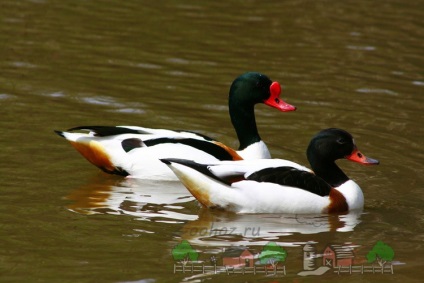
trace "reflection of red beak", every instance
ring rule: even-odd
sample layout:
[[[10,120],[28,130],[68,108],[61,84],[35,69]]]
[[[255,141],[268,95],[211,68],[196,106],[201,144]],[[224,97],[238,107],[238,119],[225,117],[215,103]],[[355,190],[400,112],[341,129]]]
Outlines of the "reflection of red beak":
[[[270,87],[270,93],[271,93],[270,97],[266,100],[263,102],[267,105],[275,108],[283,112],[287,112],[296,110],[296,107],[287,103],[280,98],[281,91],[281,87],[279,83],[277,82],[273,82]]]
[[[364,165],[378,165],[379,163],[379,161],[375,159],[369,158],[364,155],[355,147],[355,148],[351,154],[345,157],[346,159],[363,164]]]

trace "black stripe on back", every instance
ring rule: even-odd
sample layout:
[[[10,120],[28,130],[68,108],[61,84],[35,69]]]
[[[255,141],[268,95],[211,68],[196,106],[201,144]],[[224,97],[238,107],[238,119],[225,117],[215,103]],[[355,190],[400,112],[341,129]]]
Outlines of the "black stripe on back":
[[[160,138],[156,139],[147,140],[143,141],[145,145],[150,146],[161,144],[169,143],[174,144],[182,144],[193,147],[199,150],[206,152],[219,160],[234,160],[230,153],[220,146],[210,142],[206,141],[188,138],[182,138],[184,139],[176,138]],[[188,159],[193,158],[190,156],[185,157]]]
[[[95,135],[101,137],[117,135],[124,134],[142,134],[146,132],[123,127],[107,126],[80,126],[74,128],[68,129],[68,131],[85,130],[87,130],[95,132]]]
[[[209,169],[209,165],[197,163],[191,160],[181,159],[171,158],[168,158],[164,159],[159,159],[166,164],[177,163],[191,168],[215,180],[221,182],[225,184],[230,185],[226,180],[221,179],[213,174]]]
[[[247,177],[247,180],[252,180],[260,182],[268,182],[288,186],[299,188],[321,196],[328,196],[332,187],[321,178],[312,173],[287,166],[282,167],[266,168],[258,171],[254,173]]]
[[[143,142],[141,139],[135,138],[128,138],[130,139],[126,139],[121,142],[122,147],[126,153],[136,148],[140,148],[143,147]]]

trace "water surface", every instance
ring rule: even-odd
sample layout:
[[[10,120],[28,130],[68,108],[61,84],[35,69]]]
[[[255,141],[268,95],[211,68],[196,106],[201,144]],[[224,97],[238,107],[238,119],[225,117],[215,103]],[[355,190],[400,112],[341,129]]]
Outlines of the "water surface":
[[[127,1],[6,1],[0,4],[0,118],[1,217],[0,280],[6,282],[174,282],[199,279],[236,282],[311,281],[339,282],[341,275],[346,282],[420,282],[423,276],[424,206],[423,126],[422,111],[424,103],[423,6],[421,2],[389,1],[341,1],[233,1],[222,3]],[[361,215],[240,215],[202,210],[180,183],[125,179],[104,174],[87,162],[53,131],[81,125],[139,125],[148,127],[193,130],[212,136],[233,147],[239,146],[228,116],[226,103],[229,85],[235,77],[247,71],[260,71],[282,84],[284,100],[299,107],[297,112],[281,113],[262,105],[256,107],[258,127],[274,158],[285,158],[307,165],[305,150],[311,136],[324,127],[340,127],[351,132],[363,153],[381,161],[378,167],[365,167],[340,160],[339,165],[364,189],[365,209]],[[286,276],[208,274],[174,273],[172,250],[183,240],[188,240],[207,264],[213,255],[220,261],[224,250],[230,247],[246,247],[258,254],[267,243],[275,242],[287,251]],[[303,247],[312,241],[318,255],[329,245],[351,246],[355,253],[355,264],[367,264],[366,255],[379,240],[387,244],[395,251],[394,274],[334,274],[332,270],[320,276],[304,277],[297,274],[303,270]],[[315,269],[322,265],[322,259],[316,259]]]

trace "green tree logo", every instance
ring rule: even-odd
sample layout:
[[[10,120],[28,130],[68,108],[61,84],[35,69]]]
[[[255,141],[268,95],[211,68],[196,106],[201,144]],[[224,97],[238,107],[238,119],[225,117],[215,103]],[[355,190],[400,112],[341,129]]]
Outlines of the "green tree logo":
[[[259,259],[261,264],[271,264],[274,269],[276,265],[281,262],[284,262],[287,256],[287,252],[282,247],[278,245],[274,242],[269,242],[268,244],[263,247],[263,249],[259,255]]]
[[[370,252],[366,256],[369,263],[371,263],[377,261],[377,262],[382,268],[388,261],[392,261],[394,257],[394,250],[388,245],[381,241],[378,241],[374,246]]]
[[[195,261],[197,260],[199,256],[198,252],[194,249],[192,247],[188,241],[187,240],[183,240],[180,244],[176,245],[172,251],[172,255],[175,261],[177,261],[181,262],[184,266],[186,265],[188,261]]]

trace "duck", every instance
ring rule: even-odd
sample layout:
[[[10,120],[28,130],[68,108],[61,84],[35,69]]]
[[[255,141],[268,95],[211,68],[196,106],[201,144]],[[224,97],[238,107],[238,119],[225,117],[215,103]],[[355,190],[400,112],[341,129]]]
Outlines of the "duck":
[[[226,161],[204,164],[185,159],[162,159],[163,162],[169,166],[179,179],[200,204],[207,208],[218,209],[240,213],[276,213],[299,214],[345,213],[363,211],[364,201],[364,195],[359,185],[348,177],[334,161],[341,159],[345,159],[365,165],[375,165],[380,164],[378,160],[367,157],[359,151],[351,134],[344,130],[336,128],[329,128],[320,131],[312,138],[307,148],[306,154],[312,170],[297,163],[283,159]]]
[[[255,104],[262,103],[283,112],[295,111],[296,107],[287,103],[280,98],[281,92],[281,86],[279,82],[273,81],[267,76],[258,72],[247,72],[237,77],[230,86],[228,102],[230,118],[237,135],[240,147],[236,150],[219,141],[202,134],[191,131],[147,128],[138,126],[79,126],[63,131],[54,130],[58,135],[68,140],[75,149],[91,163],[107,173],[129,177],[148,179],[169,180],[178,180],[171,170],[159,160],[166,158],[185,158],[189,155],[192,160],[200,162],[210,162],[226,160],[234,160],[271,158],[270,152],[258,133],[255,117],[254,108]]]

